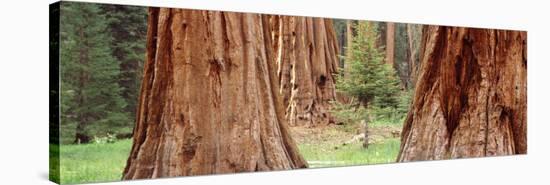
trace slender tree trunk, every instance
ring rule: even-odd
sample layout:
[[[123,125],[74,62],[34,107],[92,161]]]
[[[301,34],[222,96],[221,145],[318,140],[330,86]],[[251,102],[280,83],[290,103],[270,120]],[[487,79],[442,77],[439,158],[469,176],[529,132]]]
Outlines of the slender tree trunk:
[[[299,154],[296,145],[290,136],[281,99],[277,94],[278,87],[274,57],[267,19],[258,14],[249,14],[162,8],[150,8],[149,13],[147,43],[147,55],[132,148],[123,176],[124,179],[133,179],[242,172],[290,169],[308,167],[305,161]]]
[[[387,22],[386,33],[386,63],[392,66],[393,68],[394,63],[394,59],[395,41],[395,23]]]
[[[413,78],[414,78],[414,74],[413,74],[415,66],[416,61],[416,50],[414,46],[414,38],[413,29],[411,24],[406,24],[407,40],[408,47],[407,52],[408,71],[406,83],[405,82],[407,90],[409,88]]]
[[[351,48],[352,48],[354,31],[354,26],[353,28],[354,21],[352,20],[346,20],[346,25],[345,40],[345,48],[344,46],[345,53],[343,69],[343,78],[348,79],[349,79],[350,75],[350,69],[352,57],[353,52]],[[344,93],[337,91],[336,90],[335,101],[336,101],[343,104],[350,104],[351,102],[351,98]]]
[[[412,107],[408,114],[403,128],[401,149],[397,161],[410,161],[520,154],[525,154],[527,150],[526,135],[527,81],[526,32],[485,29],[428,26],[424,27],[423,49],[418,80],[415,91]]]
[[[327,124],[335,121],[330,114],[330,102],[335,100],[335,80],[333,76],[337,72],[338,64],[338,48],[336,36],[332,23],[332,20],[319,18],[280,16],[280,38],[278,46],[278,55],[277,60],[280,83],[280,92],[283,96],[284,102],[287,107],[286,116],[292,126],[314,126],[320,124]]]
[[[364,148],[368,149],[369,143],[369,121],[371,120],[367,119],[363,119],[365,128],[364,133],[363,148]]]
[[[418,72],[419,64],[419,52],[421,55],[422,51],[420,43],[422,39],[422,27],[421,25],[411,24],[407,24],[407,30],[408,40],[410,55],[410,64],[409,66],[410,78],[409,80],[412,87],[414,87],[415,86]]]
[[[347,20],[346,25],[346,60],[344,66],[344,78],[348,78],[349,80],[350,73],[349,75],[350,67],[350,61],[352,57],[353,52],[351,48],[352,48],[353,40],[353,21],[351,20]]]
[[[407,39],[408,49],[409,55],[408,60],[411,73],[412,72],[415,65],[416,51],[415,47],[414,46],[414,37],[415,35],[413,33],[413,26],[412,24],[408,24],[406,25]]]

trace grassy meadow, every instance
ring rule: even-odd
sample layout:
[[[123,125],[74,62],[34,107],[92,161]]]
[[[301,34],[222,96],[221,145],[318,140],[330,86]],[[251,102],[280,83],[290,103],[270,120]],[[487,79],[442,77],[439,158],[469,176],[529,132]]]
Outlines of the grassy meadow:
[[[70,184],[88,182],[116,181],[121,179],[122,175],[130,149],[131,149],[132,141],[128,139],[124,140],[120,140],[113,143],[96,143],[76,145],[61,145],[60,150],[60,167],[61,175],[60,180],[61,184]]]
[[[308,162],[310,168],[343,166],[360,165],[375,164],[390,163],[394,162],[398,153],[400,145],[399,139],[393,138],[383,142],[383,143],[370,144],[368,149],[364,149],[361,143],[354,143],[340,147],[337,149],[333,149],[319,150],[318,146],[307,145],[305,144],[299,145],[300,151],[303,156]]]
[[[389,132],[393,130],[400,130],[402,125],[383,122],[373,122],[368,130],[371,134],[370,139],[372,142],[367,149],[362,147],[362,141],[356,141],[346,144],[342,144],[355,135],[362,133],[361,125],[337,125],[314,128],[292,128],[292,131],[302,155],[308,161],[310,168],[329,167],[372,164],[391,163],[395,161],[397,154],[399,150],[400,142],[399,138],[391,137]],[[60,157],[60,182],[63,184],[71,184],[89,182],[94,182],[117,181],[121,179],[123,170],[132,144],[130,139],[118,140],[113,143],[95,143],[75,145],[62,145],[59,149]],[[58,160],[52,156],[51,160]]]

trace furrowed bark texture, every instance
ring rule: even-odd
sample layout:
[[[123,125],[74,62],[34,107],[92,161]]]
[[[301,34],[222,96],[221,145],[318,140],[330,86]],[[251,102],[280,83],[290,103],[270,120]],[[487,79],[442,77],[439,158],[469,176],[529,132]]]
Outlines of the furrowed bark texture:
[[[279,38],[277,52],[278,54],[277,59],[280,88],[286,110],[286,116],[291,126],[316,126],[316,125],[333,123],[334,119],[329,112],[330,108],[330,102],[335,100],[336,95],[335,90],[335,80],[333,76],[337,72],[338,64],[338,60],[337,56],[339,51],[336,35],[333,27],[332,20],[320,18],[302,17],[279,16]]]
[[[260,14],[248,14],[161,8],[151,8],[149,12],[147,44],[147,55],[132,148],[122,179],[136,179],[193,175],[290,169],[307,167],[305,160],[301,157],[295,144],[289,134],[281,98],[277,95],[278,87],[275,62],[269,34],[265,34],[270,27]]]
[[[491,156],[519,154],[525,154],[527,150],[526,124],[527,98],[527,83],[526,32],[485,29],[429,26],[425,26],[418,81],[416,86],[414,99],[403,129],[401,149],[397,161],[433,160],[455,158]]]

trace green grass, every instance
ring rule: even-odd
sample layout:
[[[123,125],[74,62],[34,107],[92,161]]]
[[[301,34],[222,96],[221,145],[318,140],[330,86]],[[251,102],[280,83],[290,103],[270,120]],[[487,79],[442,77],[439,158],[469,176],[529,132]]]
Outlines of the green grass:
[[[123,170],[131,147],[131,140],[121,140],[114,143],[96,144],[68,145],[61,145],[60,148],[60,179],[61,184],[70,184],[90,182],[94,182],[117,181],[121,179]],[[400,143],[398,138],[391,138],[379,143],[369,145],[368,149],[362,148],[361,143],[357,142],[343,146],[339,145],[323,144],[325,145],[313,144],[299,144],[300,152],[306,160],[310,162],[310,168],[343,166],[390,163],[395,161],[399,148]],[[50,160],[57,160],[55,157]],[[339,148],[335,149],[335,145]]]
[[[369,127],[389,126],[393,126],[402,127],[404,120],[404,118],[400,119],[392,120],[381,119],[379,120],[375,120],[369,123]]]
[[[70,145],[61,145],[60,150],[60,168],[61,176],[60,178],[61,184],[70,184],[88,182],[113,181],[120,180],[131,147],[131,140],[121,140],[114,143],[94,144]]]
[[[399,151],[400,143],[399,139],[395,138],[384,140],[384,143],[371,144],[368,149],[364,149],[361,143],[359,142],[354,143],[343,146],[326,146],[322,147],[305,144],[299,145],[300,152],[305,159],[310,162],[310,168],[323,167],[345,166],[354,165],[378,164],[385,163],[394,163]],[[320,164],[318,161],[324,162]]]
[[[50,170],[49,176],[49,180],[50,180],[56,183],[60,183],[59,174],[60,173],[59,168],[59,145],[55,144],[50,144],[49,147],[49,172]]]

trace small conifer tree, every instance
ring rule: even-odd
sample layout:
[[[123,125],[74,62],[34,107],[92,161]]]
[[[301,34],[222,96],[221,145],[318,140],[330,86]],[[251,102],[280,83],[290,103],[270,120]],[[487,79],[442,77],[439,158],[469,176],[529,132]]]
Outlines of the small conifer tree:
[[[350,65],[348,74],[350,76],[346,78],[338,77],[337,89],[345,94],[354,98],[362,106],[366,108],[370,106],[375,106],[383,108],[389,107],[396,108],[399,103],[399,95],[400,91],[399,82],[394,69],[389,65],[384,63],[384,53],[376,45],[376,41],[378,36],[376,24],[360,21],[354,26],[357,33],[352,42],[351,56],[346,56],[346,65]]]

